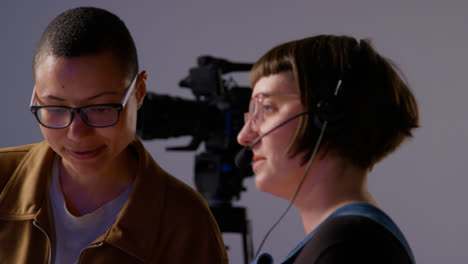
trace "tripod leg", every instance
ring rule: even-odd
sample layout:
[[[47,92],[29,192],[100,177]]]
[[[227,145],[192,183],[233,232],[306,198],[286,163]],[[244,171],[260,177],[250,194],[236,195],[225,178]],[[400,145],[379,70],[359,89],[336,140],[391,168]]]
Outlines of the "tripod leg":
[[[247,220],[245,221],[246,227],[245,231],[242,235],[243,243],[244,259],[244,263],[246,264],[250,263],[253,259],[253,245],[251,231],[251,226],[249,221]]]

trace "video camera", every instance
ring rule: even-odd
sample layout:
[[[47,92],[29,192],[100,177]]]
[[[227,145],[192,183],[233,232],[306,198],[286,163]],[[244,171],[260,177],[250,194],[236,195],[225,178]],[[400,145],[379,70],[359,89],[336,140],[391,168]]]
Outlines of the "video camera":
[[[241,191],[245,190],[242,182],[244,177],[252,175],[251,169],[239,169],[234,164],[235,155],[242,148],[237,142],[236,138],[244,123],[243,113],[247,112],[251,94],[249,87],[239,87],[234,81],[222,79],[222,75],[227,73],[234,72],[250,71],[252,64],[246,63],[235,63],[209,56],[200,56],[197,61],[199,67],[191,68],[188,76],[179,82],[179,86],[190,88],[196,100],[190,100],[148,92],[138,113],[137,130],[137,135],[144,140],[186,136],[192,136],[191,142],[186,146],[170,147],[166,150],[177,151],[195,151],[203,141],[206,150],[195,156],[195,183],[197,190],[201,193],[211,206],[230,205],[233,198],[239,199]]]

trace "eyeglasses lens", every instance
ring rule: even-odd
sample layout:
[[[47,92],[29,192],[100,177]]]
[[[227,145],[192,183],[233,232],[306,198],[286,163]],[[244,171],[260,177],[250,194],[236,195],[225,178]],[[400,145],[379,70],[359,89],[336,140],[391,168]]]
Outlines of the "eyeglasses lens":
[[[119,111],[115,107],[109,106],[91,106],[93,107],[81,108],[80,115],[83,121],[87,124],[91,126],[98,127],[102,127],[109,126],[117,122],[119,115]],[[67,126],[71,123],[73,116],[73,112],[66,108],[58,107],[48,107],[44,108],[37,109],[36,115],[41,123],[45,126],[53,128],[62,128]]]
[[[249,119],[251,122],[251,128],[255,131],[257,131],[260,126],[261,122],[261,112],[262,106],[261,97],[255,97],[253,98],[252,99],[249,108]]]
[[[95,106],[97,107],[92,107],[86,108],[82,110],[81,115],[83,119],[86,119],[85,122],[92,126],[107,126],[116,122],[117,122],[118,118],[118,111],[116,108],[108,106]]]
[[[54,127],[63,127],[67,125],[69,123],[70,119],[70,112],[63,108],[57,107],[47,107],[49,108],[44,108],[38,109],[36,114],[41,123],[45,125],[45,126]]]

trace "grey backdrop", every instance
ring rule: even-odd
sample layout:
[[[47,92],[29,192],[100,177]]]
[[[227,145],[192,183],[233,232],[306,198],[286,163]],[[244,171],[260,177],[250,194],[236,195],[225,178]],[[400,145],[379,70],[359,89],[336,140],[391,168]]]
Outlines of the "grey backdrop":
[[[464,225],[468,222],[466,186],[468,182],[465,169],[467,163],[466,152],[468,131],[467,108],[468,90],[466,86],[468,58],[467,4],[462,1],[420,1],[419,5],[411,1],[398,0],[388,1],[277,1],[273,0],[229,1],[149,1],[130,1],[122,0],[104,1],[22,0],[10,1],[2,0],[0,11],[0,53],[2,61],[0,71],[2,87],[0,98],[1,147],[31,143],[43,140],[38,125],[27,109],[33,85],[31,63],[33,51],[44,28],[57,14],[69,8],[84,5],[92,5],[105,8],[119,15],[126,23],[132,33],[138,48],[141,68],[148,71],[148,87],[150,91],[193,99],[190,90],[178,88],[178,81],[187,75],[189,68],[195,66],[198,55],[209,54],[235,61],[254,61],[271,47],[285,41],[321,33],[348,34],[361,38],[370,38],[379,52],[392,59],[404,72],[419,102],[422,127],[416,131],[415,137],[396,152],[374,168],[370,177],[370,188],[379,202],[401,227],[408,239],[419,263],[461,263],[466,259],[468,228]],[[262,237],[286,206],[286,202],[255,190],[252,177],[244,181],[248,190],[235,205],[247,207],[252,222],[254,246],[258,246]],[[194,152],[180,153],[166,152],[164,147],[187,143],[189,138],[183,137],[178,139],[145,141],[146,146],[161,166],[193,187]],[[278,260],[305,236],[297,213],[293,209],[267,240],[264,249],[271,252]],[[242,263],[239,235],[225,234],[226,243],[230,246],[229,255],[232,263]],[[238,74],[233,77],[242,84],[247,84],[247,74]]]

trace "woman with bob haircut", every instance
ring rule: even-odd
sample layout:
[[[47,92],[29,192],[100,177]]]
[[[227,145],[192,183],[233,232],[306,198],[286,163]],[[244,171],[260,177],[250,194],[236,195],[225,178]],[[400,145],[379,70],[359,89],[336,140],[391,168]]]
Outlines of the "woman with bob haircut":
[[[238,142],[251,151],[252,157],[243,158],[252,164],[257,188],[261,191],[286,199],[299,210],[307,237],[280,263],[414,263],[414,257],[404,236],[397,226],[373,198],[367,187],[367,178],[374,165],[399,147],[418,125],[418,110],[415,98],[390,61],[377,53],[368,41],[345,36],[321,35],[284,43],[271,49],[257,61],[251,72],[250,83],[253,88],[249,111],[245,116],[246,123],[238,135]],[[254,263],[270,263],[271,257],[267,254],[261,254]]]

